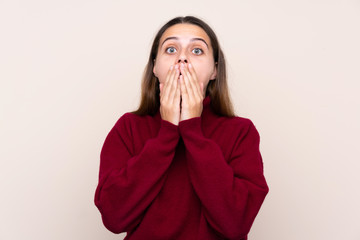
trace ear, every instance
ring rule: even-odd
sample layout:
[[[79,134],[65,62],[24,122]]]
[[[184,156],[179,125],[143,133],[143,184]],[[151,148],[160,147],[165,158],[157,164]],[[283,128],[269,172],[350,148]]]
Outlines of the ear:
[[[154,61],[153,74],[156,76],[154,77],[158,77],[156,75],[156,66],[155,59],[152,61]]]
[[[214,69],[214,70],[210,78],[210,80],[212,80],[216,79],[217,73],[217,62],[215,62]]]

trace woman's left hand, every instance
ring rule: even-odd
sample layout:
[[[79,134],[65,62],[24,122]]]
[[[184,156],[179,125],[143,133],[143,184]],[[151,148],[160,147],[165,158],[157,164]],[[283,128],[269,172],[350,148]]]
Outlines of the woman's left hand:
[[[203,83],[199,84],[193,67],[190,63],[188,64],[181,63],[180,68],[181,75],[180,76],[180,85],[182,102],[181,105],[181,110],[180,121],[181,121],[196,117],[200,117],[203,109],[203,101],[204,97],[203,90]]]

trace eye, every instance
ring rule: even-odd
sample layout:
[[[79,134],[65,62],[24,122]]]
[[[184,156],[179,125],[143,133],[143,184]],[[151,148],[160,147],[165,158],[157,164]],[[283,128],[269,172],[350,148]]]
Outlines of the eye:
[[[193,49],[193,53],[195,53],[197,55],[201,55],[203,52],[203,50],[199,48],[195,48]]]
[[[177,50],[173,47],[168,47],[167,49],[166,47],[166,52],[169,53],[175,53],[176,51]]]

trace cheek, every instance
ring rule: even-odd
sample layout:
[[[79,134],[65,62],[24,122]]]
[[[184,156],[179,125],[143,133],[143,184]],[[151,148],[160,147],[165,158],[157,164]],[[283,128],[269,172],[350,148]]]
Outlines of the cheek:
[[[171,65],[171,63],[161,62],[162,63],[158,63],[155,68],[157,74],[156,74],[158,78],[160,83],[161,83],[165,82],[168,71]]]
[[[167,75],[171,65],[175,65],[177,59],[175,55],[173,56],[165,56],[161,55],[159,56],[158,56],[156,65],[155,66],[156,74],[160,82],[161,83],[165,82]]]
[[[199,82],[201,82],[205,83],[209,81],[212,74],[213,65],[209,63],[201,63],[199,64],[193,63],[195,71],[196,71],[197,78]]]

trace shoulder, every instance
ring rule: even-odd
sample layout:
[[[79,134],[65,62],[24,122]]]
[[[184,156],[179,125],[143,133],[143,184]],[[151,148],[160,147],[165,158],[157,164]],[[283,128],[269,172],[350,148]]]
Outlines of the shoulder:
[[[230,129],[242,131],[246,131],[250,128],[254,127],[255,128],[253,121],[248,118],[238,116],[232,117],[226,117],[220,116],[218,117],[217,118],[217,122],[223,126]]]
[[[228,117],[227,119],[227,123],[234,127],[247,128],[251,125],[254,125],[252,121],[248,118],[236,116],[234,117]]]
[[[251,119],[244,117],[236,116],[234,117],[220,117],[219,119],[221,123],[222,129],[223,127],[225,131],[229,131],[238,139],[240,139],[251,136],[254,138],[259,139],[260,137],[259,133],[254,123]]]
[[[112,134],[113,134],[120,138],[125,142],[131,142],[133,138],[134,133],[133,135],[134,130],[133,130],[137,124],[135,123],[141,120],[141,117],[137,115],[130,112],[128,112],[120,116],[113,126],[112,131],[111,129]]]
[[[208,115],[208,117],[203,119],[203,130],[206,134],[206,136],[210,136],[214,135],[219,136],[225,136],[228,142],[229,141],[244,137],[250,132],[253,134],[258,134],[255,126],[252,120],[248,119],[250,118],[236,116],[232,117],[221,116],[217,115]]]
[[[142,116],[135,114],[131,112],[127,112],[120,117],[119,118],[115,124],[115,126],[120,127],[129,126],[134,123],[139,122],[147,121],[147,119],[151,116],[145,115],[147,116]]]
[[[119,117],[115,124],[113,128],[118,132],[121,133],[126,133],[130,134],[131,129],[135,122],[139,121],[139,116],[130,112],[127,112]]]
[[[159,126],[160,122],[160,118],[159,114],[153,115],[155,116],[150,115],[146,115],[142,116],[131,112],[128,112],[124,114],[116,121],[115,128],[119,131],[128,133],[130,135],[134,135],[134,133],[139,133],[141,136],[141,132],[146,135],[146,132],[151,132],[151,134],[155,133]]]
[[[126,113],[124,114],[118,118],[118,119],[115,124],[115,128],[121,128],[125,127],[129,124],[130,124],[133,118],[133,114],[129,113]]]
[[[253,121],[248,118],[236,117],[235,117],[234,121],[235,121],[239,124],[238,131],[237,142],[241,142],[245,143],[245,141],[248,145],[248,147],[253,146],[258,146],[260,143],[260,135]]]

